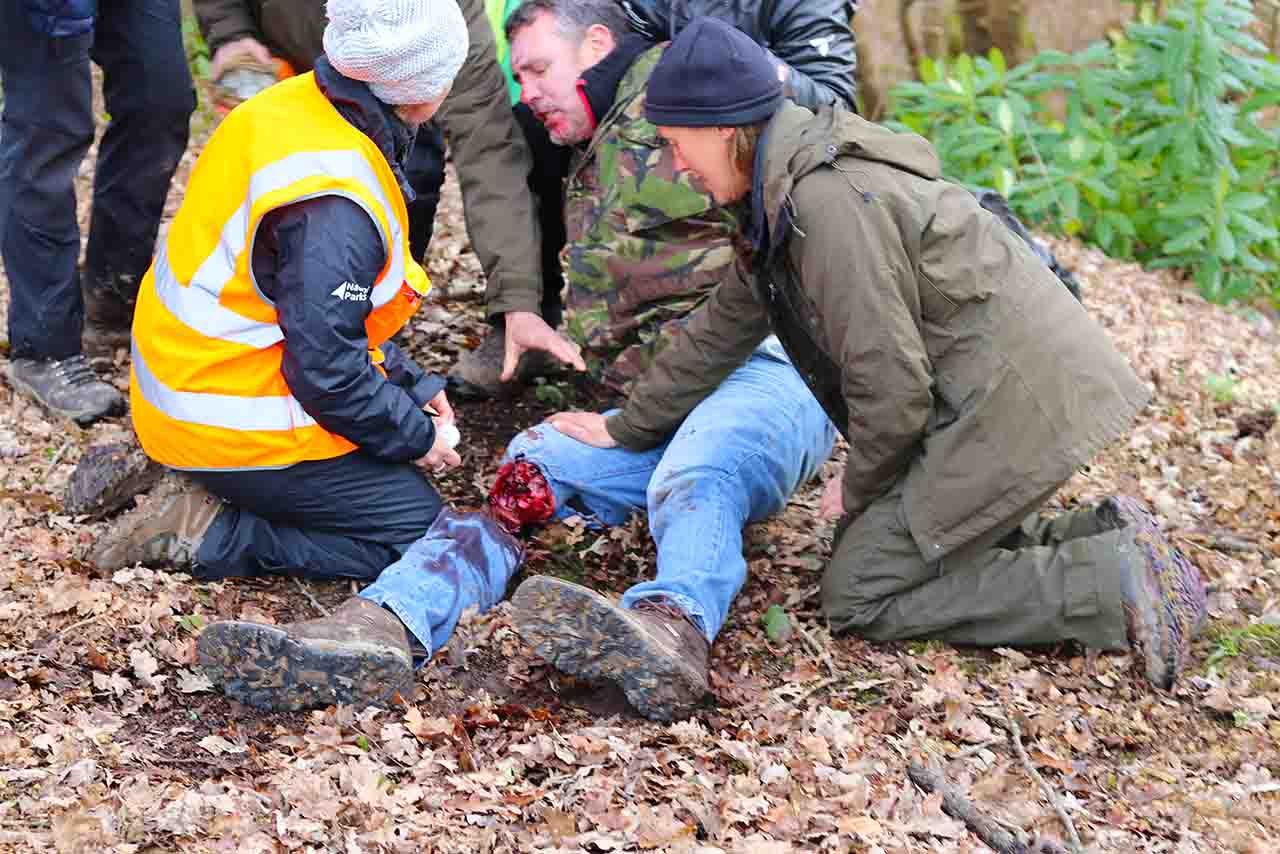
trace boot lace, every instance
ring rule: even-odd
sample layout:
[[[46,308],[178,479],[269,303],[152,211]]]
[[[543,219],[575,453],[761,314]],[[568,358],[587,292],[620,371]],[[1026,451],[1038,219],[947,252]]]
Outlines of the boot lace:
[[[97,377],[83,354],[77,354],[67,358],[55,361],[53,365],[53,374],[69,387],[81,387],[97,382]]]

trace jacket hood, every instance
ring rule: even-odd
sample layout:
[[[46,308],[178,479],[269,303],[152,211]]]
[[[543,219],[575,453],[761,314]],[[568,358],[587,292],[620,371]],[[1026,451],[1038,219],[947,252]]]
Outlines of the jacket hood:
[[[802,177],[840,157],[849,157],[886,164],[926,179],[941,178],[941,164],[932,146],[917,134],[894,132],[846,111],[823,106],[816,114],[789,101],[770,120],[757,148],[752,191],[752,236],[758,255],[778,246],[794,213],[790,207],[791,190]]]
[[[315,80],[322,92],[344,119],[376,144],[389,164],[402,190],[407,204],[416,200],[416,194],[403,171],[403,165],[411,152],[415,135],[413,130],[399,119],[392,108],[375,97],[366,83],[345,77],[333,67],[326,57],[322,55],[316,59],[314,68]]]

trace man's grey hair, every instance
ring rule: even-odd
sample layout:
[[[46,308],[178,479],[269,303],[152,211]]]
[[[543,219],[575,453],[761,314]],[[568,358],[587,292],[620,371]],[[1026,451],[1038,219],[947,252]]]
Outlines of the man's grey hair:
[[[594,25],[603,25],[617,37],[628,31],[630,24],[619,0],[524,0],[508,17],[504,29],[507,40],[511,42],[520,31],[534,22],[542,12],[550,13],[562,35],[572,42],[580,42],[589,28]]]

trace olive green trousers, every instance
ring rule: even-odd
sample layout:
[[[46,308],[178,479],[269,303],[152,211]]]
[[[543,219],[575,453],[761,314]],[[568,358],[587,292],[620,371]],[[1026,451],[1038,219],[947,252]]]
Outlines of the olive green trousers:
[[[926,561],[908,530],[900,483],[837,531],[833,554],[822,581],[822,605],[834,632],[855,631],[874,640],[929,638],[953,643],[987,646],[1042,645],[1071,639],[1098,649],[1124,649],[1128,647],[1121,597],[1121,580],[1133,553],[1131,530],[1107,530],[1088,509],[1041,520],[1037,510],[1056,490],[1049,492],[1019,513],[939,560]]]

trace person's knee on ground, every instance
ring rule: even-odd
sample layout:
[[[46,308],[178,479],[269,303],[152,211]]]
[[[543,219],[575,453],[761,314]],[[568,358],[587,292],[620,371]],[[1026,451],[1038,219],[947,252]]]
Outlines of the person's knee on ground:
[[[1206,592],[1198,568],[1161,532],[1157,521],[1141,502],[1125,496],[1114,496],[1065,518],[1051,537],[1050,547],[1120,532],[1125,533],[1109,564],[1120,575],[1119,586],[1127,639],[1146,680],[1156,687],[1170,689],[1188,662],[1190,642],[1202,627],[1207,615]],[[877,570],[874,547],[859,557],[855,542],[852,554],[845,554],[840,567],[829,565],[822,579],[823,611],[835,632],[853,631],[878,641],[907,639],[914,636],[882,618],[896,598],[911,592],[915,586],[904,587],[887,596],[869,598],[866,591]]]
[[[873,599],[859,592],[858,576],[842,571],[829,564],[820,581],[820,599],[823,614],[834,635],[855,632],[871,640],[883,642],[907,638],[899,630],[881,620],[892,601],[893,596],[906,591]]]

